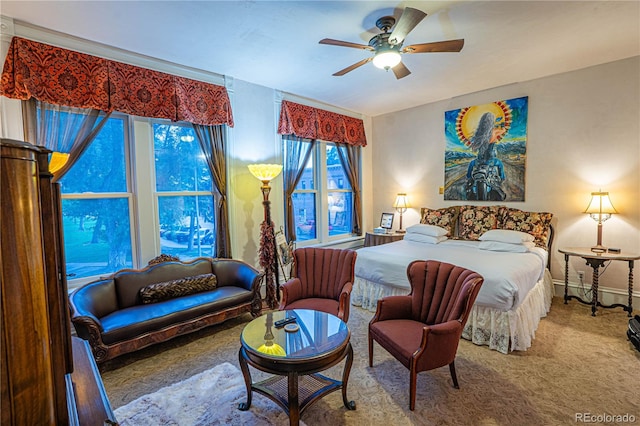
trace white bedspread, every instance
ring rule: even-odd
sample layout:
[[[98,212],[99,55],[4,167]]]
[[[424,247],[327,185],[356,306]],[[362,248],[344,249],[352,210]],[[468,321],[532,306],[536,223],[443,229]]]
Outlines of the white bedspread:
[[[517,253],[482,250],[478,248],[479,241],[447,240],[438,244],[430,244],[401,240],[392,243],[359,249],[356,260],[355,277],[371,282],[407,290],[411,289],[406,274],[408,264],[413,260],[436,260],[450,263],[476,271],[484,277],[484,283],[477,297],[476,306],[484,306],[504,311],[514,310],[521,304],[529,292],[544,275],[547,259],[547,251],[537,247],[526,253]]]

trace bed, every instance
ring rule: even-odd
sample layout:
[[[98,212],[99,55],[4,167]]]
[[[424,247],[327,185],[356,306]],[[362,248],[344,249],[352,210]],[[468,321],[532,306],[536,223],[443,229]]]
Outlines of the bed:
[[[421,223],[408,228],[404,239],[392,243],[359,249],[355,267],[355,279],[351,297],[352,304],[374,311],[380,298],[390,295],[409,294],[410,287],[406,274],[407,265],[415,259],[432,259],[451,263],[471,269],[481,274],[485,280],[463,333],[463,338],[506,354],[512,351],[524,351],[531,346],[539,322],[549,311],[554,291],[549,266],[550,247],[553,239],[552,214],[544,212],[528,212],[503,206],[475,206],[465,205],[439,209],[421,208]]]

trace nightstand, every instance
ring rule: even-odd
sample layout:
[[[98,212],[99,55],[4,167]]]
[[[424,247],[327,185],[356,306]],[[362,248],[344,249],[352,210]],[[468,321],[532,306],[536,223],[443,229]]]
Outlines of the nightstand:
[[[587,247],[571,247],[557,250],[564,254],[565,262],[565,270],[564,281],[565,285],[564,296],[564,303],[567,304],[568,300],[575,299],[582,303],[591,305],[592,316],[596,316],[597,307],[608,308],[622,307],[627,312],[630,318],[632,314],[633,270],[635,260],[640,259],[640,255],[623,252],[617,253],[606,252],[600,253],[593,252]],[[629,271],[628,280],[628,305],[619,304],[605,305],[601,304],[598,300],[599,270],[607,261],[624,261],[628,262]],[[568,284],[569,258],[572,256],[580,257],[586,261],[586,264],[593,268],[592,301],[586,301],[577,296],[572,295],[568,296]]]
[[[371,232],[366,232],[365,238],[364,247],[375,246],[385,244],[403,239],[405,234],[403,233],[397,233],[379,234]]]

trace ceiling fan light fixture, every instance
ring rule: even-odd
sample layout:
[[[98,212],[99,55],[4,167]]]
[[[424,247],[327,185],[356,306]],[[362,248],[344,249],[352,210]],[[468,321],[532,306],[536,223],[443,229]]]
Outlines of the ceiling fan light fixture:
[[[373,59],[373,64],[378,68],[387,70],[394,67],[399,64],[401,60],[401,56],[397,51],[391,50],[385,50],[377,53]]]

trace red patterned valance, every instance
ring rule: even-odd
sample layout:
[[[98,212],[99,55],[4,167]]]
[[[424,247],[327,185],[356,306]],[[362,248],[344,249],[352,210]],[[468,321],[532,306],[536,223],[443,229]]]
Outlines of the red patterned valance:
[[[280,134],[293,134],[297,136],[312,139],[320,139],[325,141],[350,144],[360,146],[366,146],[366,140],[363,121],[360,119],[312,107],[291,102],[285,100],[282,103],[278,132]]]
[[[169,119],[175,121],[188,121],[195,124],[210,125],[227,124],[233,127],[233,117],[227,92],[224,87],[105,59],[21,38],[13,37],[4,66],[0,86],[0,94],[12,98],[26,100],[32,97],[48,103],[73,107],[97,109],[105,111],[118,111],[139,116]]]

